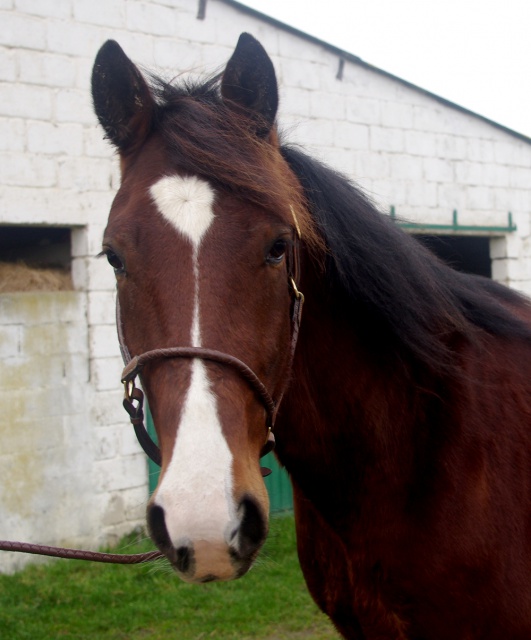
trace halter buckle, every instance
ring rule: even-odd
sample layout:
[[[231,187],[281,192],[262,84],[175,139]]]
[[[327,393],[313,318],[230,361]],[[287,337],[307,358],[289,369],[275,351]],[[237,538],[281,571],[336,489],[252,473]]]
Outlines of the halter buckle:
[[[299,291],[293,278],[291,277],[290,276],[290,281],[295,297],[303,302],[304,302],[304,297],[303,293]]]

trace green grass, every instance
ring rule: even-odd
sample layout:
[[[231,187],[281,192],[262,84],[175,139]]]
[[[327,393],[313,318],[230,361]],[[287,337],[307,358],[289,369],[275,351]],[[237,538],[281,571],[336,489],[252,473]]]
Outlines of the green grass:
[[[308,595],[296,556],[293,516],[273,518],[269,539],[255,568],[246,576],[236,582],[201,585],[188,585],[179,580],[164,561],[138,566],[105,565],[74,561],[59,560],[47,565],[32,566],[14,576],[0,576],[0,638],[41,640],[76,639],[150,640],[257,639],[277,640],[294,639],[331,640],[339,637]],[[152,549],[151,543],[126,540],[121,550],[131,553]]]

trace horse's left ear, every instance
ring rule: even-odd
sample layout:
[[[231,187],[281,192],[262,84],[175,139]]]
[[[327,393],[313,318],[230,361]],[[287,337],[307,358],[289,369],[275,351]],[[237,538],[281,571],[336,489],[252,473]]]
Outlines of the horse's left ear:
[[[253,123],[257,136],[266,137],[273,126],[278,108],[278,91],[276,77],[272,62],[262,45],[250,34],[242,33],[240,37],[235,50],[227,65],[222,78],[221,90],[222,96],[226,104],[247,115]]]
[[[97,55],[92,72],[92,94],[95,112],[109,139],[121,153],[125,153],[143,142],[151,129],[155,104],[154,99],[147,84],[139,70],[115,41],[109,40],[102,46]]]

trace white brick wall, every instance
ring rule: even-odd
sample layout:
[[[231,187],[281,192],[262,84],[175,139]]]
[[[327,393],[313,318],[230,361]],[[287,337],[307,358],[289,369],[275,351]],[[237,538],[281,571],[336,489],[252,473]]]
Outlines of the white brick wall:
[[[71,392],[87,409],[82,415],[68,414],[63,419],[65,432],[79,435],[79,424],[92,457],[82,465],[86,485],[81,486],[75,469],[60,471],[60,456],[50,458],[49,477],[65,475],[64,487],[46,498],[46,509],[59,499],[67,513],[82,503],[91,517],[75,517],[71,538],[96,542],[113,539],[141,521],[146,495],[146,462],[124,418],[118,381],[121,367],[114,327],[114,280],[105,260],[95,260],[111,202],[119,181],[116,157],[95,123],[89,92],[91,68],[96,51],[107,38],[115,38],[135,61],[171,77],[183,72],[215,71],[228,59],[241,31],[248,31],[260,39],[272,57],[277,70],[281,93],[280,123],[287,138],[303,144],[316,155],[349,174],[386,210],[393,204],[399,216],[421,222],[448,223],[455,208],[462,223],[503,226],[511,210],[519,232],[491,240],[494,277],[531,294],[531,241],[529,225],[531,208],[531,144],[461,110],[454,109],[401,82],[347,58],[340,80],[338,52],[253,17],[222,0],[208,0],[206,20],[196,20],[198,3],[193,0],[0,0],[0,223],[49,224],[73,226],[73,275],[76,288],[86,292],[85,352],[76,352],[77,338],[66,333],[64,342],[74,347],[71,358],[50,354],[50,376],[60,379],[60,362],[73,371],[85,370],[83,397]],[[20,324],[3,319],[0,336],[0,356],[14,360],[32,332],[49,330],[36,327],[26,334]],[[24,521],[31,522],[31,509],[42,510],[34,501],[21,517],[2,517],[10,498],[0,498],[0,522],[7,537],[42,529],[24,529]],[[10,404],[23,412],[23,396],[9,387]],[[62,388],[58,405],[75,409]],[[50,409],[45,393],[33,397]],[[52,542],[54,527],[46,537]],[[73,497],[69,484],[78,489]]]

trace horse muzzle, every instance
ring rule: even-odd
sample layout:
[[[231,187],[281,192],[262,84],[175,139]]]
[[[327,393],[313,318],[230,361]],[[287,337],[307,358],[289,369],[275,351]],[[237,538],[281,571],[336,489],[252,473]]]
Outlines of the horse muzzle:
[[[180,577],[186,582],[195,583],[204,583],[214,581],[227,581],[241,577],[250,569],[267,536],[268,529],[267,520],[257,502],[251,497],[246,496],[240,501],[236,519],[225,526],[223,536],[210,536],[206,534],[198,536],[187,535],[186,528],[170,537],[165,510],[155,503],[148,506],[147,519],[150,535],[157,546],[166,557]],[[209,530],[208,522],[204,522],[204,532]]]

